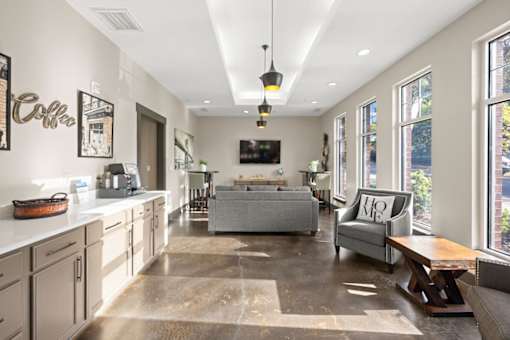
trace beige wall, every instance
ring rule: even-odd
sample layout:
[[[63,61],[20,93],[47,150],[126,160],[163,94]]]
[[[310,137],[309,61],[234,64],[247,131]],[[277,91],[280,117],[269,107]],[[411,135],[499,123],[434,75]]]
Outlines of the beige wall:
[[[256,117],[229,118],[225,117],[199,117],[198,122],[198,130],[197,139],[200,158],[208,161],[210,169],[220,171],[215,180],[215,185],[231,185],[234,179],[241,175],[245,176],[262,175],[270,177],[276,177],[275,171],[281,167],[285,170],[284,177],[288,179],[290,185],[301,185],[301,179],[298,171],[307,168],[309,160],[320,159],[321,152],[322,134],[320,130],[320,119],[315,117],[311,118],[296,117],[290,118],[270,118],[266,129],[257,129],[256,124]],[[239,143],[240,139],[272,139],[281,140],[281,165],[248,165],[239,163]]]
[[[322,117],[322,130],[332,135],[335,115],[347,112],[348,198],[351,201],[357,188],[356,175],[359,170],[357,160],[357,139],[356,111],[359,104],[372,97],[376,97],[378,103],[377,152],[377,172],[378,188],[399,188],[398,178],[399,170],[397,155],[397,122],[395,99],[395,85],[424,68],[431,66],[433,81],[433,123],[432,164],[433,168],[432,231],[436,233],[470,246],[479,246],[480,224],[480,178],[478,171],[480,162],[477,153],[480,142],[478,138],[481,114],[479,107],[479,92],[477,88],[479,76],[471,69],[479,64],[478,58],[473,58],[478,39],[510,20],[510,0],[486,0],[408,55],[342,101]],[[377,51],[373,51],[373,57],[377,57]]]
[[[172,146],[174,126],[195,133],[196,118],[188,112],[179,99],[170,93],[123,53],[110,41],[88,23],[63,0],[42,1],[36,0],[4,0],[1,5],[0,16],[0,51],[12,57],[12,90],[17,94],[27,91],[39,93],[42,103],[47,104],[56,99],[69,105],[69,113],[76,118],[77,111],[77,90],[89,91],[91,80],[101,83],[101,97],[115,104],[114,141],[114,159],[77,158],[77,125],[70,128],[59,126],[56,130],[43,129],[40,121],[32,121],[23,125],[12,122],[11,152],[0,151],[0,206],[12,200],[43,195],[62,190],[69,192],[69,180],[76,177],[83,177],[89,180],[94,188],[95,178],[105,164],[112,162],[136,162],[136,118],[135,103],[138,102],[167,117],[167,145]],[[183,203],[183,173],[173,171],[173,147],[167,147],[167,189],[171,191],[173,208]]]

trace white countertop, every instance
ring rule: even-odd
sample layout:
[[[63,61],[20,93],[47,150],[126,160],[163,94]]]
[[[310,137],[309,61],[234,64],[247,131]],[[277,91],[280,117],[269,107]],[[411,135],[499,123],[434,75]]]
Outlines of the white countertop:
[[[100,199],[96,198],[80,204],[70,204],[66,214],[46,218],[22,220],[15,219],[12,215],[0,217],[0,256],[7,253],[30,245],[38,242],[66,232],[97,220],[101,217],[125,210],[166,195],[166,191],[152,191],[127,198],[117,199]]]

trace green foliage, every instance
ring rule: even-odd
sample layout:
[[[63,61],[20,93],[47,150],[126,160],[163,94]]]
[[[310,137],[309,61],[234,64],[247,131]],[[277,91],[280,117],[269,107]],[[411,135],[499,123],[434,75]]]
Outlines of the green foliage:
[[[412,140],[412,147],[413,145],[412,154],[413,162],[425,165],[429,165],[431,160],[431,148],[432,128],[431,121],[430,120],[419,123],[413,125]]]
[[[431,197],[432,181],[431,177],[426,176],[425,172],[422,170],[418,170],[411,173],[412,189],[413,194],[414,192],[414,204],[415,214],[419,216],[427,213],[431,205]]]
[[[506,104],[508,105],[504,105],[503,110],[502,121],[503,119],[502,125],[503,123],[502,134],[502,145],[503,153],[506,154],[510,152],[510,105]]]
[[[504,234],[509,234],[510,232],[510,212],[506,207],[503,211],[501,219],[501,232]]]
[[[208,162],[204,160],[199,160],[199,164],[202,165],[203,165],[207,166]]]

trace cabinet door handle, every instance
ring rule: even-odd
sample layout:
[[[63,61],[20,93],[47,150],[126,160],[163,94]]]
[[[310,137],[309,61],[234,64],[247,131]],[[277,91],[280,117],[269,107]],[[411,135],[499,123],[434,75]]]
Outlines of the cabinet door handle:
[[[161,207],[165,205],[165,203],[159,203],[158,206]]]
[[[73,241],[62,247],[57,249],[48,251],[46,255],[47,256],[51,256],[70,247],[71,247],[78,243],[75,241]]]
[[[77,268],[76,271],[76,278],[77,282],[81,282],[82,278],[82,258],[80,255],[76,260],[76,264]]]
[[[120,221],[116,223],[105,228],[105,230],[108,230],[118,226],[118,225],[122,224],[122,221]]]

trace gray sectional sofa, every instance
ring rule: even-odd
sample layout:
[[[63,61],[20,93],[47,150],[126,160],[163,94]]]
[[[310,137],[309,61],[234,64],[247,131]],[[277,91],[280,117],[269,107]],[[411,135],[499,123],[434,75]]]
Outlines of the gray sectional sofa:
[[[210,233],[221,232],[292,232],[309,231],[313,236],[318,230],[319,202],[312,194],[308,187],[245,186],[218,186],[214,197],[209,199],[209,208],[208,229]]]

